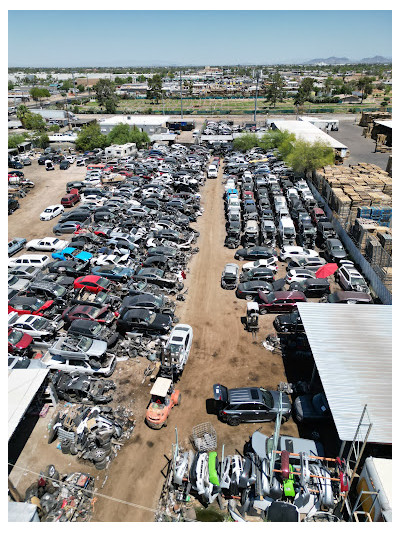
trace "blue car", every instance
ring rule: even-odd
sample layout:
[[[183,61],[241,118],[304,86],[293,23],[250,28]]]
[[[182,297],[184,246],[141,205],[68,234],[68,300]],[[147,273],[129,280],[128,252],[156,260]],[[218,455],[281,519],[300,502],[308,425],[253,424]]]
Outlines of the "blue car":
[[[8,257],[12,256],[24,248],[27,241],[23,238],[15,238],[8,242]]]
[[[116,265],[106,265],[100,266],[95,267],[91,270],[92,274],[104,277],[111,280],[118,281],[125,281],[132,277],[134,270],[130,268],[125,267]]]
[[[62,250],[57,251],[51,254],[53,259],[64,261],[68,259],[77,259],[84,262],[90,261],[93,256],[93,254],[84,251],[80,251],[79,249],[72,247],[67,247]]]

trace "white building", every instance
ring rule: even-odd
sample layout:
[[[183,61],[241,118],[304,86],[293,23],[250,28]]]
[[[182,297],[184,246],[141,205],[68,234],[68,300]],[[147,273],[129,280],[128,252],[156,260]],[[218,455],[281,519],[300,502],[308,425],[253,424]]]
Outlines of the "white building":
[[[105,149],[105,153],[106,157],[127,157],[136,155],[137,151],[135,143],[127,143],[123,145],[112,145],[106,148]]]
[[[149,134],[160,133],[164,133],[168,132],[166,125],[170,118],[169,116],[137,115],[118,115],[99,121],[100,129],[103,134],[108,134],[117,124],[126,124],[132,127],[136,127],[141,131],[143,131]]]

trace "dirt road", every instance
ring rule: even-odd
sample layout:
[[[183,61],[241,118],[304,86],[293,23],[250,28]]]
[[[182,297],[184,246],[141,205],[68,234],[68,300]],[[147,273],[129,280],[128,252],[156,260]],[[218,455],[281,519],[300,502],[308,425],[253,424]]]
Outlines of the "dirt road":
[[[8,217],[8,233],[9,239],[16,237],[23,237],[29,240],[49,236],[53,236],[52,229],[54,225],[58,223],[60,216],[50,221],[40,221],[39,216],[43,209],[52,204],[59,204],[62,196],[66,191],[65,186],[67,182],[77,180],[84,180],[86,172],[86,167],[76,167],[75,163],[68,169],[64,171],[59,169],[58,164],[55,171],[46,171],[44,165],[38,165],[37,160],[33,160],[32,165],[24,167],[23,171],[26,178],[34,181],[35,187],[28,193],[26,197],[19,199],[20,208]]]
[[[170,455],[171,445],[175,439],[175,425],[178,429],[180,442],[189,447],[189,438],[193,425],[208,421],[212,422],[218,433],[218,450],[224,443],[226,453],[234,453],[235,449],[242,450],[244,442],[257,428],[252,424],[231,427],[219,422],[215,416],[207,413],[206,400],[212,397],[212,384],[220,382],[229,387],[251,385],[275,388],[280,381],[286,381],[281,357],[265,350],[260,343],[267,334],[273,331],[272,324],[274,316],[263,316],[257,342],[253,342],[251,335],[244,331],[240,319],[245,313],[246,303],[236,299],[233,291],[226,291],[220,288],[220,278],[224,265],[233,260],[234,251],[223,247],[225,232],[224,223],[222,171],[217,180],[208,180],[202,191],[202,203],[206,210],[195,226],[200,232],[198,243],[200,251],[192,260],[185,285],[189,288],[188,299],[178,305],[177,311],[180,321],[192,325],[194,332],[194,341],[189,360],[178,387],[182,392],[182,404],[171,412],[168,427],[157,432],[148,428],[143,422],[146,404],[143,404],[142,419],[138,419],[134,435],[110,466],[108,480],[102,492],[129,503],[155,509],[163,482],[162,471],[167,463],[165,455]],[[152,521],[154,517],[151,511],[109,501],[100,498],[95,508],[94,520],[119,522],[136,521]],[[297,426],[290,420],[285,427],[285,432],[297,436]],[[263,424],[263,431],[270,434],[273,429],[273,424]]]

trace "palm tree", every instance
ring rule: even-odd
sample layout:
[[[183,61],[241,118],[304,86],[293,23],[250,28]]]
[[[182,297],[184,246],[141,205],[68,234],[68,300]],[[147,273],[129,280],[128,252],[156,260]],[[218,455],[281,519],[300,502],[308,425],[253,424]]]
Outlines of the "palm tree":
[[[17,109],[17,117],[23,124],[24,122],[24,120],[26,117],[30,112],[30,111],[27,106],[23,105],[19,105]]]

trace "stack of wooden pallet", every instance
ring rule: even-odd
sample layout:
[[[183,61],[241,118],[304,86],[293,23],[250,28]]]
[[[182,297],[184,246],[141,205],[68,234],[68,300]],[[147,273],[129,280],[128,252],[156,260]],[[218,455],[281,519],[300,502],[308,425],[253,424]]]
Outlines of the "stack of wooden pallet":
[[[390,229],[379,225],[379,223],[374,221],[370,219],[356,218],[353,227],[352,225],[351,233],[357,245],[364,255],[367,237],[372,235],[375,236],[380,232],[383,233],[390,233]]]

